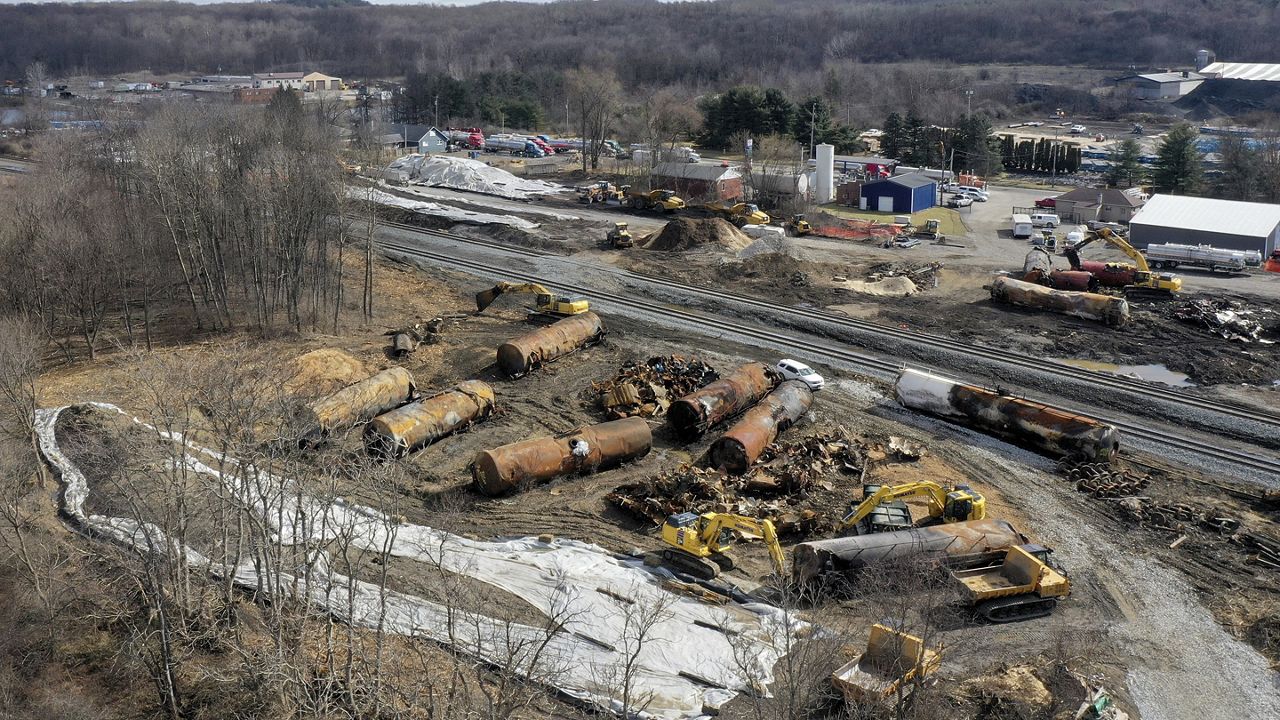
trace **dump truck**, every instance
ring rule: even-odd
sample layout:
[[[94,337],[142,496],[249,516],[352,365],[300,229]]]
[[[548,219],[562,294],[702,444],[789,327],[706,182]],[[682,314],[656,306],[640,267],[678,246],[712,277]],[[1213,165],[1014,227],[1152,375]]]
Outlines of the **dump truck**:
[[[767,225],[772,222],[772,218],[753,203],[737,203],[732,205],[725,203],[708,203],[701,207],[711,214],[725,219],[739,227],[749,224],[760,225]]]
[[[634,190],[624,185],[623,190],[625,204],[633,209],[652,210],[668,213],[673,213],[686,207],[685,201],[670,190],[661,189],[647,190]]]
[[[1009,548],[1000,564],[992,566],[953,570],[952,575],[959,583],[969,603],[978,615],[993,623],[1005,623],[1047,616],[1053,612],[1059,598],[1063,598],[1070,594],[1070,581],[1047,563],[1049,551],[1041,546],[1022,545]]]
[[[922,681],[940,666],[941,652],[927,649],[920,637],[877,623],[872,627],[866,650],[831,674],[832,685],[841,692],[847,703],[853,705],[877,703],[893,697],[902,689],[918,681]]]

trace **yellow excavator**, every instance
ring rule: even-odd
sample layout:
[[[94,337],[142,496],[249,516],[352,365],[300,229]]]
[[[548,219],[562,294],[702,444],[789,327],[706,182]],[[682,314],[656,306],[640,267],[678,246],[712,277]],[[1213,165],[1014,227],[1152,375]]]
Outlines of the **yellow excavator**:
[[[1095,232],[1090,232],[1082,241],[1064,249],[1064,254],[1067,258],[1073,271],[1085,268],[1079,257],[1079,252],[1086,246],[1099,239],[1115,247],[1131,259],[1133,263],[1133,280],[1131,286],[1126,286],[1125,290],[1135,289],[1142,291],[1179,292],[1182,287],[1182,280],[1178,276],[1168,273],[1153,273],[1144,255],[1116,233],[1112,232],[1109,228],[1104,227]]]
[[[536,305],[535,309],[537,313],[555,317],[567,317],[584,313],[589,310],[589,301],[579,296],[557,295],[542,285],[535,283],[514,283],[503,281],[491,288],[477,293],[476,298],[477,311],[483,311],[501,295],[511,293],[527,293],[534,294],[536,298]]]
[[[903,500],[907,498],[925,497],[928,501],[928,517],[919,524],[947,523],[985,519],[985,497],[962,484],[949,489],[933,481],[919,481],[893,486],[864,485],[864,499],[843,517],[836,528],[838,532],[858,535],[906,529],[915,525]]]
[[[785,576],[785,558],[772,522],[733,514],[709,512],[700,515],[687,512],[669,516],[662,528],[662,538],[670,546],[662,551],[662,560],[669,565],[692,576],[707,580],[715,579],[722,571],[734,568],[733,559],[725,553],[738,538],[763,540],[779,577]]]

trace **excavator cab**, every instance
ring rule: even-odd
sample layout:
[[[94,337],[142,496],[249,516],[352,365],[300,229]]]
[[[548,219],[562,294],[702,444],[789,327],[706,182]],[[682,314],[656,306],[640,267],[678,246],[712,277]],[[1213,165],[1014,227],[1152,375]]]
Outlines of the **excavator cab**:
[[[662,538],[667,547],[661,552],[661,561],[681,572],[707,580],[715,579],[721,572],[733,569],[736,563],[725,552],[741,537],[756,538],[764,541],[779,577],[784,573],[785,560],[771,521],[724,513],[709,512],[700,515],[686,512],[669,516],[661,529]]]

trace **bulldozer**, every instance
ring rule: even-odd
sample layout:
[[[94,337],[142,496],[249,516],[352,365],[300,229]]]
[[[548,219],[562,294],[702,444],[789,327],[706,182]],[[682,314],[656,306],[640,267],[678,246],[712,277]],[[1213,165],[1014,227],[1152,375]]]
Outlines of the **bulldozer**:
[[[807,236],[813,232],[812,226],[806,218],[805,214],[795,214],[784,223],[784,229],[793,236],[798,237]]]
[[[658,189],[645,191],[639,190],[632,190],[628,185],[622,188],[626,205],[634,209],[643,210],[654,210],[666,213],[673,213],[686,207],[685,201],[670,190]]]
[[[941,234],[940,229],[940,221],[936,219],[927,219],[922,228],[914,228],[912,234],[913,237],[929,239],[938,242],[946,241],[946,236]]]
[[[511,293],[529,293],[535,295],[535,307],[531,318],[548,317],[557,319],[581,314],[589,311],[589,301],[579,296],[557,295],[542,285],[535,283],[514,283],[503,281],[491,288],[477,293],[476,298],[477,311],[482,312],[501,295]]]
[[[606,235],[606,242],[608,246],[617,249],[628,248],[633,247],[634,241],[628,229],[628,223],[624,222],[616,222],[611,230]]]
[[[925,480],[893,486],[865,485],[863,500],[846,514],[837,525],[837,531],[843,534],[866,534],[901,530],[916,526],[903,499],[924,496],[928,501],[928,517],[918,524],[948,523],[984,519],[986,514],[984,497],[967,486],[945,487],[935,482]]]
[[[733,514],[709,512],[700,515],[688,512],[669,516],[662,527],[662,538],[668,546],[661,554],[662,561],[672,567],[700,579],[713,580],[722,572],[733,569],[734,561],[726,552],[738,537],[763,540],[767,547],[776,572],[780,578],[785,575],[785,558],[772,522]]]

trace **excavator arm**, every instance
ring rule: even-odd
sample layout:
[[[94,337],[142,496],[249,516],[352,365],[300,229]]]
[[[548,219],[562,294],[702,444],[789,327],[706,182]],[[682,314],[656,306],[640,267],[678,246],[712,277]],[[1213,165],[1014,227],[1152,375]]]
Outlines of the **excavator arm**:
[[[733,530],[744,538],[761,540],[765,543],[776,571],[780,577],[785,575],[785,559],[774,526],[770,520],[760,520],[738,515],[719,513],[712,513],[702,532],[704,544],[715,552],[723,552],[725,548],[720,542],[721,534],[726,530]]]
[[[482,291],[476,294],[477,311],[483,311],[500,296],[507,293],[526,293],[550,296],[552,292],[538,283],[514,283],[503,281],[497,284],[492,288]]]
[[[905,498],[924,497],[928,500],[928,511],[930,519],[941,519],[947,522],[982,519],[985,515],[985,501],[983,497],[966,487],[959,487],[952,491],[932,481],[921,481],[894,486],[883,486],[866,498],[843,517],[837,527],[838,531],[843,532],[857,527],[883,503]],[[969,504],[949,507],[949,501]]]

